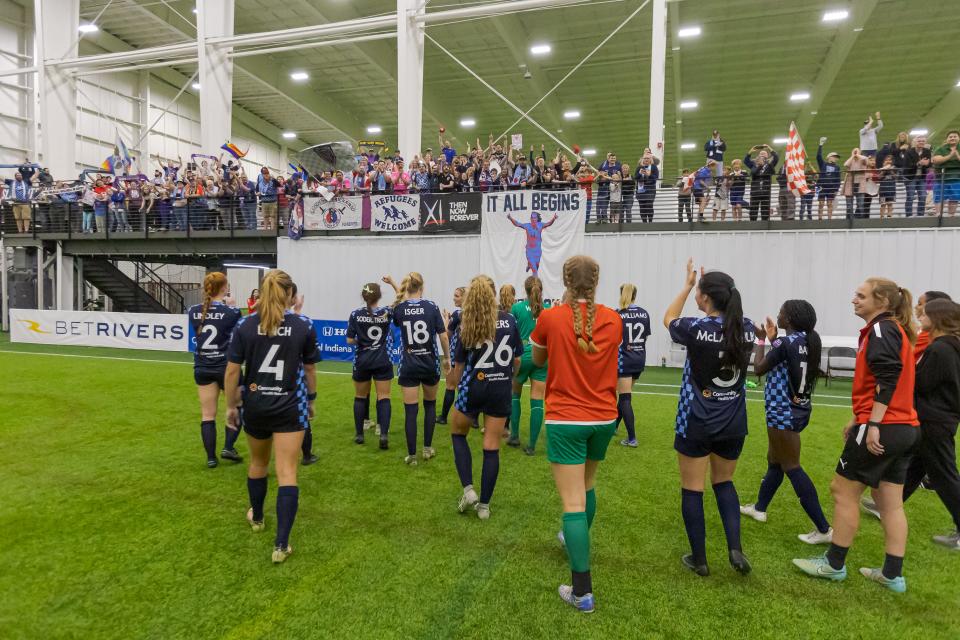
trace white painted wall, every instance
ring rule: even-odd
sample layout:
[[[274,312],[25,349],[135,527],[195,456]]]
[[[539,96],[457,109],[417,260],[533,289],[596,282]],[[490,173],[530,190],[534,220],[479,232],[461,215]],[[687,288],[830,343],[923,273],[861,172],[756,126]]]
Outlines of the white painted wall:
[[[890,277],[916,294],[937,288],[960,296],[960,229],[936,229],[785,231],[687,233],[586,234],[585,251],[600,261],[601,273],[598,301],[616,307],[619,284],[630,281],[638,286],[638,303],[651,313],[653,336],[649,344],[650,363],[659,363],[662,356],[669,358],[669,338],[660,321],[667,306],[681,288],[687,258],[693,256],[698,266],[726,271],[735,278],[742,295],[747,316],[755,320],[775,315],[784,299],[807,298],[818,311],[821,335],[855,336],[862,324],[852,313],[850,302],[855,287],[871,274]],[[480,263],[480,236],[442,237],[356,237],[279,239],[278,266],[290,273],[306,296],[304,313],[318,319],[346,319],[352,309],[361,306],[360,290],[363,284],[389,273],[397,280],[412,269],[423,273],[427,297],[450,309],[453,287],[467,284],[472,276],[490,270]],[[684,314],[698,314],[691,295]],[[392,294],[385,294],[385,302],[392,300]]]
[[[7,76],[0,79],[0,164],[21,163],[31,147],[30,129],[26,121],[30,116],[32,76]],[[26,23],[29,17],[27,11],[20,5],[8,0],[0,0],[0,70],[7,70],[30,64],[19,56],[32,55],[32,43]],[[0,170],[0,176],[6,177],[6,170]]]

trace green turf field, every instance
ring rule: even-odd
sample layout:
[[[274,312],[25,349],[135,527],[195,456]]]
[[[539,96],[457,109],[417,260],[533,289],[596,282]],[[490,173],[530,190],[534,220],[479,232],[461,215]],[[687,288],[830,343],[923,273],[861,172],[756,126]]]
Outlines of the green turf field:
[[[13,345],[0,339],[2,427],[0,585],[0,637],[5,638],[659,638],[960,638],[960,556],[930,543],[950,522],[934,493],[920,490],[907,506],[911,532],[905,568],[909,592],[899,597],[861,578],[855,568],[883,561],[882,536],[878,521],[866,520],[848,560],[851,574],[845,584],[819,582],[797,573],[789,559],[822,551],[799,542],[795,535],[812,529],[786,480],[771,507],[768,524],[743,521],[743,543],[755,571],[745,579],[729,568],[719,518],[709,489],[705,501],[712,576],[702,580],[682,568],[678,559],[688,548],[679,512],[678,474],[672,445],[678,371],[655,368],[644,374],[635,399],[640,449],[612,446],[598,477],[598,514],[592,533],[596,614],[581,616],[558,600],[556,586],[570,579],[565,557],[556,540],[561,511],[542,446],[534,459],[505,447],[490,521],[459,515],[454,508],[460,492],[446,428],[437,427],[437,459],[412,469],[403,464],[402,407],[396,394],[390,451],[352,444],[352,387],[346,366],[322,363],[314,428],[319,464],[302,469],[300,509],[291,540],[296,552],[284,565],[272,566],[274,480],[267,501],[268,532],[252,535],[244,520],[247,503],[244,466],[227,463],[208,471],[200,442],[196,396],[188,354]],[[821,387],[811,426],[804,434],[804,461],[830,517],[829,481],[841,447],[840,430],[848,416],[845,384]],[[750,393],[751,433],[735,480],[742,502],[752,502],[766,465],[760,391]],[[480,443],[473,433],[475,473],[479,482]]]

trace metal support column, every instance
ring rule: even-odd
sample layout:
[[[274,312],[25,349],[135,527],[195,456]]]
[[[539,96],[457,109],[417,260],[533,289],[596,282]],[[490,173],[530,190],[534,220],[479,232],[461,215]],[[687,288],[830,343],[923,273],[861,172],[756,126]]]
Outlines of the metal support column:
[[[655,155],[662,159],[664,148],[663,142],[664,137],[665,61],[667,26],[667,17],[666,0],[653,0],[652,13],[652,21],[649,110],[649,146]]]
[[[398,147],[401,154],[408,162],[422,148],[423,80],[424,44],[424,24],[416,19],[425,13],[426,0],[397,0],[397,54],[398,108]]]
[[[233,35],[234,21],[234,0],[205,0],[197,3],[197,44],[200,90],[201,149],[206,153],[213,153],[231,137],[232,107],[233,63],[228,54],[232,52],[232,47],[218,47],[207,44],[207,38],[229,37]]]
[[[54,176],[70,176],[76,174],[76,145],[72,143],[76,139],[77,127],[77,95],[76,82],[67,69],[46,64],[46,60],[76,57],[78,48],[79,0],[34,0],[34,18],[36,29],[37,54],[39,96],[39,122],[43,125],[40,135],[43,164],[49,168]]]

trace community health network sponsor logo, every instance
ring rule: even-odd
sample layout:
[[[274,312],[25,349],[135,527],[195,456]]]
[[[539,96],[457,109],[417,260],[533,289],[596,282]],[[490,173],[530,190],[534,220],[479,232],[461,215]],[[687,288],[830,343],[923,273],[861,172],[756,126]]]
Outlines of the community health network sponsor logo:
[[[51,332],[41,329],[40,322],[32,320],[19,320],[19,322],[25,326],[27,330],[35,333],[42,334],[50,334]]]

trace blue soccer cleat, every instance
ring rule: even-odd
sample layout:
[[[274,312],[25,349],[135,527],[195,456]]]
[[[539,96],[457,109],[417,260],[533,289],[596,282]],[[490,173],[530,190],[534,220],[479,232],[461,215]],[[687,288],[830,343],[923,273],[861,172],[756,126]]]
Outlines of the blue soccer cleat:
[[[825,555],[812,558],[802,559],[793,559],[793,564],[807,574],[811,576],[834,581],[842,581],[847,577],[847,573],[845,565],[840,570],[832,568]]]
[[[562,600],[569,604],[582,613],[593,613],[595,609],[594,598],[592,592],[579,597],[573,594],[573,587],[569,585],[560,585],[558,592]]]
[[[906,583],[903,576],[899,576],[893,579],[886,578],[882,573],[881,568],[860,568],[860,573],[868,579],[875,582],[896,593],[905,593],[906,589]]]

